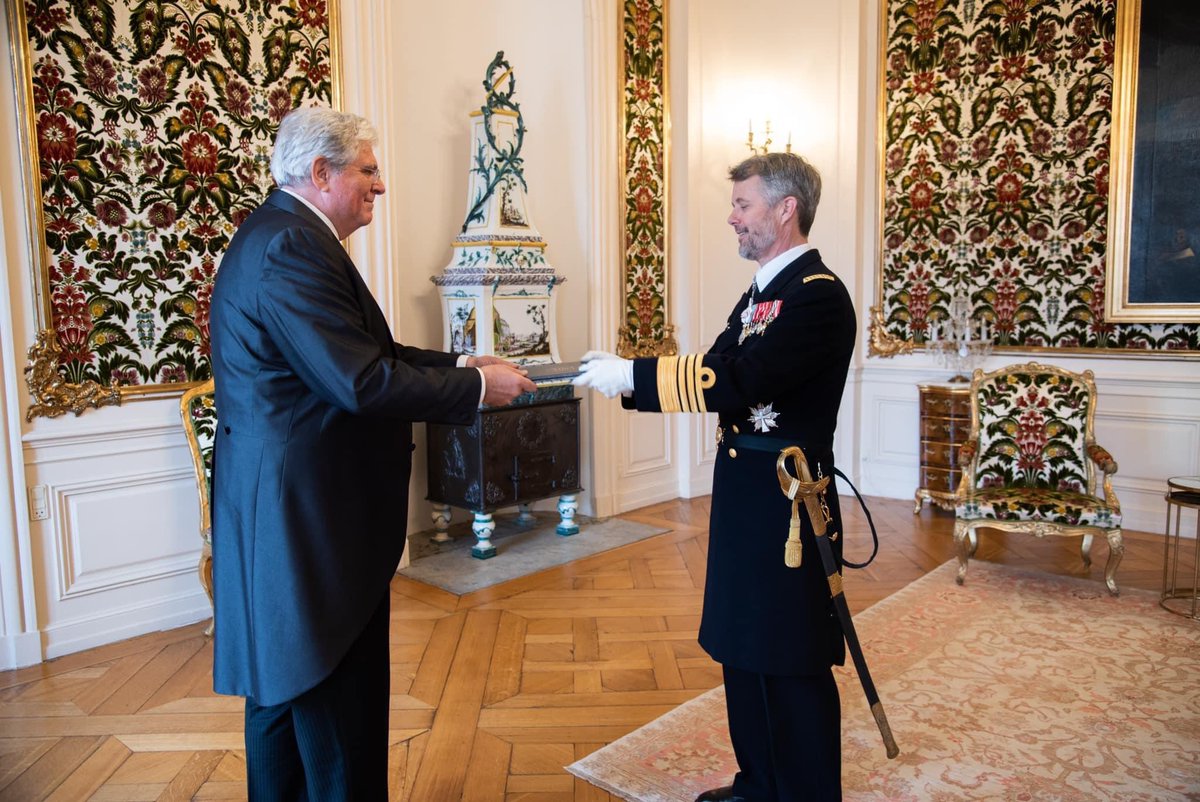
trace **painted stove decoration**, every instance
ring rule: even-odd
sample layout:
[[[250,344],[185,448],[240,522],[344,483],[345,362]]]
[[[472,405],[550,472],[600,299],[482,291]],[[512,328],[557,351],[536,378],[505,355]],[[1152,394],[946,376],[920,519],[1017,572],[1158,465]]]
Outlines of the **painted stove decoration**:
[[[429,455],[429,499],[434,502],[435,541],[447,541],[451,505],[468,508],[474,513],[475,558],[495,556],[493,511],[516,503],[521,511],[519,522],[532,523],[531,502],[558,495],[559,535],[574,535],[580,530],[574,520],[578,487],[578,404],[568,375],[560,376],[552,366],[560,362],[556,335],[555,288],[565,281],[545,259],[546,242],[531,219],[521,153],[526,132],[518,103],[514,99],[516,80],[512,66],[499,51],[489,65],[482,83],[486,94],[484,104],[470,113],[472,131],[466,216],[453,244],[452,260],[431,281],[437,286],[444,320],[444,350],[475,355],[497,355],[526,366],[551,368],[531,375],[539,390],[503,409],[482,409],[473,427],[427,426]]]

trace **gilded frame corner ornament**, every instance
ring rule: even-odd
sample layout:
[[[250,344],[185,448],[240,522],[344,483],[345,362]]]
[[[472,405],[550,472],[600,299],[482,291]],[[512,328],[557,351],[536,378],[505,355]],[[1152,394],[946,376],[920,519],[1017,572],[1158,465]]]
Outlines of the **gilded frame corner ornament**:
[[[624,357],[648,357],[678,354],[673,325],[669,323],[668,238],[669,113],[667,0],[622,0],[620,26],[622,46],[620,118],[623,217],[622,286],[622,321],[618,334],[617,353]]]
[[[882,315],[882,307],[873,304],[870,308],[870,314],[868,348],[868,357],[890,358],[899,355],[911,353],[915,350],[916,344],[911,341],[906,341],[888,331]]]
[[[1140,51],[1143,39],[1142,0],[1121,0],[1117,7],[1116,36],[1114,64],[1111,151],[1111,175],[1109,191],[1109,246],[1106,256],[1106,319],[1116,322],[1155,323],[1200,323],[1200,302],[1161,301],[1136,301],[1131,299],[1132,277],[1132,242],[1134,235],[1135,152],[1138,147],[1136,132],[1138,119]],[[1193,252],[1191,262],[1200,266],[1200,257]],[[1200,46],[1193,46],[1196,56],[1200,56]],[[1151,203],[1153,199],[1142,197],[1142,202]],[[1200,250],[1200,240],[1193,246]]]
[[[36,417],[57,417],[71,411],[77,417],[87,409],[105,406],[120,406],[122,398],[121,391],[114,378],[108,387],[93,381],[78,383],[68,383],[59,370],[59,360],[62,350],[52,329],[46,329],[39,332],[27,355],[29,362],[24,369],[27,388],[31,397],[31,404],[24,417],[28,423]]]
[[[277,81],[285,80],[291,105],[327,101],[336,109],[342,104],[339,0],[327,0],[285,31],[265,18],[239,25],[233,3],[204,5],[205,26],[190,25],[186,47],[169,39],[167,14],[152,20],[160,36],[130,43],[137,60],[119,58],[113,31],[140,12],[132,0],[111,0],[107,13],[81,19],[72,9],[68,21],[49,26],[42,1],[10,3],[7,21],[18,114],[18,135],[36,335],[24,371],[31,401],[26,420],[116,405],[129,398],[177,395],[207,379],[207,299],[222,249],[208,246],[226,242],[243,215],[269,191],[242,174],[253,162],[261,183],[264,143],[237,138],[229,96],[210,95],[202,109],[195,104],[218,72],[225,87],[243,77],[256,51],[250,36],[295,36],[306,41],[288,59],[269,67],[279,72],[276,83],[253,89],[245,79],[247,125],[256,130],[258,116],[284,100]],[[181,131],[179,118],[185,105],[214,118]],[[207,147],[205,167],[193,170],[181,151]],[[158,196],[142,195],[147,177],[161,177]],[[122,343],[121,359],[105,362],[97,353]],[[195,197],[212,207],[195,219],[189,205]],[[190,341],[168,360],[162,357],[172,341]],[[39,41],[56,36],[53,50],[38,50]],[[155,289],[127,275],[142,272]],[[147,87],[163,95],[148,99],[139,93]],[[175,2],[165,10],[186,14]]]

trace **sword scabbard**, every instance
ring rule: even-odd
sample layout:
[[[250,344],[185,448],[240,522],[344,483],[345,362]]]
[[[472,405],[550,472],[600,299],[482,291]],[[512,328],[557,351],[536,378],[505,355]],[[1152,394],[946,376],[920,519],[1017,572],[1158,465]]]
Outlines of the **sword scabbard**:
[[[793,524],[798,524],[798,498],[802,498],[812,526],[818,550],[844,637],[869,705],[884,743],[888,759],[894,758],[900,753],[868,668],[845,598],[842,580],[830,541],[837,533],[827,537],[828,509],[823,499],[830,477],[822,477],[814,482],[804,451],[795,445],[781,450],[777,462],[777,471],[782,491],[793,503]],[[790,457],[796,469],[795,477],[786,467]]]

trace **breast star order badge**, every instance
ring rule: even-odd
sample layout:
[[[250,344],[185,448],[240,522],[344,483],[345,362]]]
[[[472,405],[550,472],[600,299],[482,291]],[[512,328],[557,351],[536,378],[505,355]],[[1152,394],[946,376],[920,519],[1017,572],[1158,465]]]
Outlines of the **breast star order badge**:
[[[753,423],[755,431],[765,433],[771,429],[777,427],[776,419],[778,418],[780,413],[773,411],[773,404],[769,404],[763,405],[761,404],[750,409],[750,415],[748,420]]]

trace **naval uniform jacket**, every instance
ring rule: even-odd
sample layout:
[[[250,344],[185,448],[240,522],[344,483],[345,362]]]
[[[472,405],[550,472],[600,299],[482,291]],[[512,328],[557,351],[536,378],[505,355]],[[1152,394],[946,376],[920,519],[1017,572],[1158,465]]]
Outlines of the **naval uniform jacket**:
[[[395,344],[385,318],[345,250],[327,225],[296,197],[277,190],[240,226],[223,259],[212,296],[211,337],[218,426],[215,444],[212,502],[215,622],[214,687],[217,692],[247,696],[262,706],[286,702],[316,685],[333,671],[383,599],[404,548],[412,444],[411,420],[469,423],[478,406],[482,382],[476,369],[454,369],[456,355]]]
[[[781,441],[801,446],[814,474],[831,475],[833,435],[857,331],[854,310],[845,285],[823,264],[817,250],[808,250],[781,271],[765,289],[747,291],[730,314],[727,325],[706,354],[634,360],[634,393],[625,405],[643,411],[706,411],[719,413],[718,446],[713,482],[709,547],[700,644],[718,662],[749,671],[777,675],[808,675],[844,662],[844,642],[809,521],[801,504],[803,564],[794,570],[783,563],[792,505],[780,488],[775,465]],[[833,517],[827,532],[842,532],[836,489],[831,481],[826,498]],[[842,538],[831,542],[840,562]],[[774,438],[768,443],[754,440],[756,435]]]

